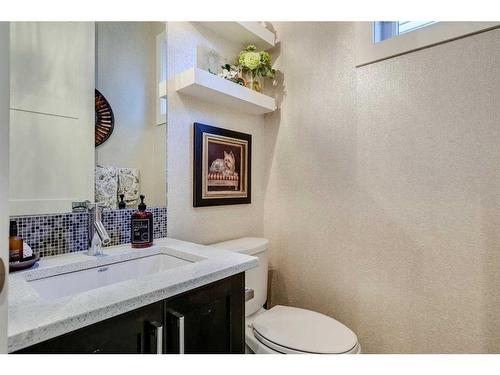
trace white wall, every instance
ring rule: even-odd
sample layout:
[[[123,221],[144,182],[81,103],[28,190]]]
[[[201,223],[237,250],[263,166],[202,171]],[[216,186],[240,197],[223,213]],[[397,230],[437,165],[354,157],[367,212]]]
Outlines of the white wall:
[[[264,235],[271,239],[271,264],[276,271],[273,280],[273,303],[286,303],[332,315],[352,328],[358,335],[364,350],[373,353],[449,353],[500,352],[500,296],[499,292],[500,242],[500,68],[499,29],[355,69],[354,23],[280,23],[275,25],[280,41],[277,66],[285,75],[285,97],[280,111],[265,119],[266,156],[262,162],[269,165],[265,203]]]
[[[2,259],[6,268],[4,271],[8,274],[8,179],[4,176],[8,176],[9,164],[9,108],[9,32],[9,22],[0,22],[0,50],[3,51],[0,55],[0,174],[2,177],[0,180],[0,259]],[[7,294],[8,286],[4,284],[4,289],[0,293],[0,353],[7,353]]]
[[[117,167],[140,168],[141,193],[146,195],[146,204],[151,205],[166,205],[166,125],[156,126],[156,99],[158,90],[156,79],[156,35],[165,30],[165,24],[157,22],[97,22],[96,27],[96,87],[107,99],[113,110],[115,121],[114,131],[108,140],[96,149],[96,162],[103,165],[111,165]]]
[[[11,70],[10,129],[10,214],[31,214],[64,212],[71,211],[71,201],[93,200],[94,194],[93,178],[94,150],[94,22],[12,22],[11,27]]]
[[[207,103],[203,101],[168,91],[168,234],[172,237],[206,244],[220,240],[248,235],[257,236],[262,235],[263,211],[263,177],[265,161],[264,154],[264,117],[240,113],[237,108],[232,109]],[[252,162],[252,203],[248,205],[240,205],[197,208],[192,206],[193,125],[195,121],[215,126],[252,134],[253,139]],[[237,56],[242,46],[229,44],[216,35],[196,24],[185,22],[168,22],[168,78],[196,64],[196,50],[199,43],[218,51],[225,57]]]

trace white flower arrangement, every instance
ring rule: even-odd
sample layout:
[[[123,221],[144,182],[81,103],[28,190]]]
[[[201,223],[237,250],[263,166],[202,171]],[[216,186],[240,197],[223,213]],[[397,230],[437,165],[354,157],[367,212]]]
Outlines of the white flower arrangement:
[[[239,69],[238,71],[237,67],[227,64],[223,66],[222,67],[222,72],[217,75],[220,77],[226,79],[231,80],[235,79],[238,75],[239,73]]]
[[[245,85],[245,81],[241,78],[239,68],[236,66],[228,64],[224,64],[226,65],[221,66],[222,70],[222,72],[218,74],[218,76],[227,80],[229,80],[240,85]]]

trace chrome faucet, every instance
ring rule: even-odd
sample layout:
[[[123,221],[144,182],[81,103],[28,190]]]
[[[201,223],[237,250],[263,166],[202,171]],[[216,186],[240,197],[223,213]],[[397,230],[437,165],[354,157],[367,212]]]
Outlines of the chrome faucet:
[[[102,213],[103,207],[96,204],[88,204],[89,220],[89,245],[87,255],[92,256],[103,256],[104,254],[102,248],[103,243],[105,245],[109,244],[111,240],[102,222]]]

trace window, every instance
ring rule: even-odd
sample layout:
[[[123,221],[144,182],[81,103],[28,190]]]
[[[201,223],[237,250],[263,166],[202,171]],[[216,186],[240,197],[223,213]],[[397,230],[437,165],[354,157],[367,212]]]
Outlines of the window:
[[[375,43],[378,43],[398,35],[414,31],[421,28],[434,24],[437,21],[394,21],[396,22],[388,21],[378,21],[373,23],[373,39]]]
[[[157,35],[156,40],[156,73],[157,89],[161,82],[165,82],[167,78],[167,44],[166,31],[165,31]],[[162,125],[166,123],[167,107],[167,98],[159,98],[158,88],[156,91],[157,100],[156,101],[156,125]]]
[[[500,27],[500,22],[472,22],[418,21],[378,21],[374,22],[356,22],[356,66],[361,66],[397,56],[417,50],[450,41],[459,38]]]
[[[428,26],[437,22],[438,21],[398,21],[398,34],[402,34],[408,32],[413,31],[420,28]]]

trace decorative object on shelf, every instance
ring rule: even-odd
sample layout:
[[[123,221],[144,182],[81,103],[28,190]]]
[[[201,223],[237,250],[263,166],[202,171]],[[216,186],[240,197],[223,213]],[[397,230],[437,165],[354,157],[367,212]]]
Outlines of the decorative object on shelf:
[[[114,117],[112,109],[109,103],[103,95],[95,88],[95,147],[96,147],[102,144],[109,138],[113,131],[114,127]]]
[[[198,44],[196,51],[196,66],[215,75],[219,75],[222,71],[223,67],[226,64],[230,62],[230,60],[221,55],[219,52],[213,49],[202,44]]]
[[[246,86],[246,81],[242,78],[240,70],[235,66],[228,64],[226,64],[221,66],[222,70],[223,71],[217,75],[220,77],[226,79],[243,86]]]
[[[203,45],[197,45],[197,67],[217,76],[241,85],[245,87],[246,82],[243,78],[239,67],[229,63],[229,59],[222,56],[215,50],[209,48]]]
[[[194,123],[194,132],[193,199],[193,207],[239,204],[246,204],[251,203],[251,163],[252,135],[198,123]]]
[[[262,86],[263,82],[259,78],[269,78],[274,79],[276,71],[272,68],[270,56],[267,51],[263,51],[257,52],[255,45],[249,45],[245,50],[240,52],[238,59],[238,66],[241,70],[241,71],[247,75],[247,87],[258,92],[262,92]]]
[[[217,74],[220,69],[220,68],[223,63],[224,59],[219,53],[214,50],[211,49],[207,51],[206,57],[207,61],[208,71],[214,74]]]

